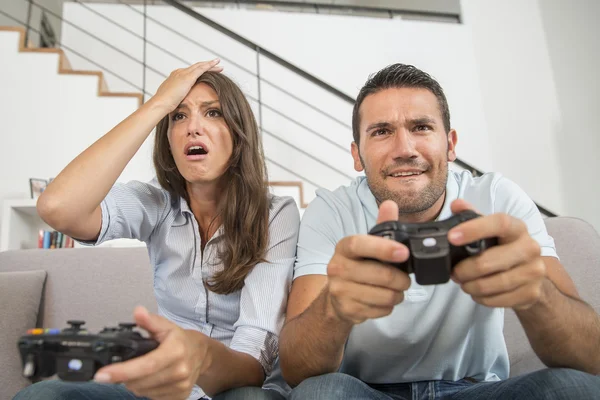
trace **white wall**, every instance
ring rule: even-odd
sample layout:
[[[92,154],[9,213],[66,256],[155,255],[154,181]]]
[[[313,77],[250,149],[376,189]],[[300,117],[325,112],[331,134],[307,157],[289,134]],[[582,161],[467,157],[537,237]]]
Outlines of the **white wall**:
[[[22,22],[26,22],[27,20],[28,3],[21,1],[3,1],[0,5],[0,10],[1,10],[11,16],[13,18],[9,18],[4,15],[0,14],[0,26],[16,26],[20,25],[13,19],[16,19]]]
[[[507,0],[499,2],[472,0],[462,0],[464,25],[470,28],[478,68],[485,115],[488,124],[490,145],[495,169],[505,174],[524,188],[530,196],[546,207],[559,213],[565,213],[562,167],[558,161],[559,144],[557,140],[558,131],[561,121],[561,113],[545,37],[539,10],[536,0]]]
[[[9,198],[30,198],[29,178],[47,179],[55,176],[73,158],[137,108],[137,98],[97,97],[97,80],[96,76],[58,75],[58,55],[49,53],[18,53],[18,34],[14,32],[0,32],[0,111],[2,126],[0,134],[0,201]],[[149,156],[150,148],[145,144],[141,151],[123,173],[119,180],[126,181],[132,179],[149,179],[153,174],[143,160]]]
[[[597,118],[600,107],[600,27],[598,23],[600,16],[600,3],[596,0],[574,0],[569,2],[551,1],[539,1],[540,10],[556,87],[562,120],[556,127],[556,143],[559,149],[557,160],[562,178],[564,202],[570,215],[588,219],[600,232],[600,133],[600,125]]]

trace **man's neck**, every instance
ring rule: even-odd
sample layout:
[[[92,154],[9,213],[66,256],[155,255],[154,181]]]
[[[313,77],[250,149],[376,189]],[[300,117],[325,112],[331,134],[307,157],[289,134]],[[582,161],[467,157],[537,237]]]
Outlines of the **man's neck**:
[[[438,217],[442,210],[445,201],[446,195],[446,190],[431,207],[423,211],[414,213],[399,213],[399,222],[406,223],[418,223],[434,221]]]

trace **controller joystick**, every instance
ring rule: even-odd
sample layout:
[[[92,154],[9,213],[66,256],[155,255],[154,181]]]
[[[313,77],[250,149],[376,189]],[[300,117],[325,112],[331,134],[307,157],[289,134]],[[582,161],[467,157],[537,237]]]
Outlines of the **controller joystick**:
[[[133,327],[134,328],[138,325],[135,323],[118,323],[120,330],[125,331],[133,331]]]
[[[79,320],[68,320],[67,322],[70,326],[71,327],[66,329],[69,329],[75,332],[82,330],[81,328],[84,324],[85,326],[85,321]]]

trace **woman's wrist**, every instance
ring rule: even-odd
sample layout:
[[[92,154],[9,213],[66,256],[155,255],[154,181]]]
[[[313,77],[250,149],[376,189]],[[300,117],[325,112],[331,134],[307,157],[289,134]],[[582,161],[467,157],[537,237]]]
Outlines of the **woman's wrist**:
[[[173,111],[173,106],[164,101],[160,97],[154,96],[148,100],[145,104],[150,110],[159,112],[162,116],[161,119],[168,114]]]
[[[213,361],[215,358],[215,354],[220,346],[224,346],[223,344],[195,330],[186,330],[185,332],[189,339],[193,353],[193,361],[198,370],[199,377],[208,373],[213,365]]]

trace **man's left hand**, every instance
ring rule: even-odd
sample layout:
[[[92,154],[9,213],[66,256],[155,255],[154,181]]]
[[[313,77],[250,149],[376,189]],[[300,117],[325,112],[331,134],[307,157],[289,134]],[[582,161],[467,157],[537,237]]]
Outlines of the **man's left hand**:
[[[94,380],[98,382],[109,383],[124,383],[126,388],[137,396],[149,398],[153,400],[172,399],[187,399],[201,373],[205,371],[209,362],[207,359],[209,338],[199,332],[184,330],[172,322],[160,316],[151,314],[143,307],[137,307],[134,312],[134,319],[138,326],[148,331],[160,343],[158,348],[142,356],[126,361],[105,366],[97,371]]]
[[[448,238],[452,244],[458,246],[470,243],[480,239],[498,237],[499,244],[486,250],[479,255],[467,258],[458,264],[453,270],[452,279],[462,287],[463,291],[472,296],[473,300],[488,307],[507,307],[517,309],[527,309],[537,302],[543,294],[543,284],[547,276],[546,266],[542,258],[539,244],[529,235],[526,224],[522,221],[506,214],[498,213],[474,219],[460,224],[449,231]],[[469,209],[476,211],[468,202],[460,199],[452,202],[452,212],[456,213]]]

